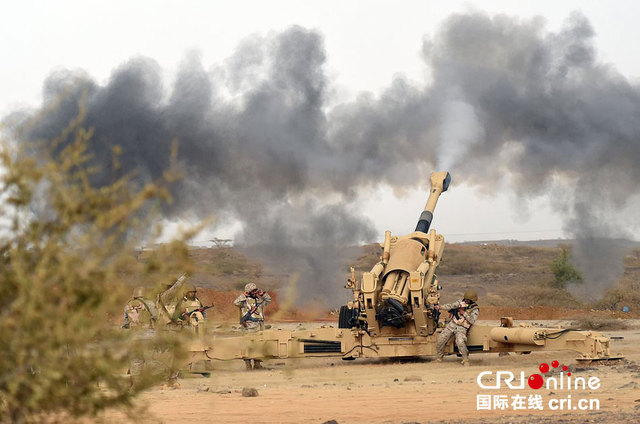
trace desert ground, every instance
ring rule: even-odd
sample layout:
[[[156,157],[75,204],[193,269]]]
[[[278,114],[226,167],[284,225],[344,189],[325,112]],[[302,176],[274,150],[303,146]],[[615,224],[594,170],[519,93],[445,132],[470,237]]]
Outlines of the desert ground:
[[[338,359],[271,360],[265,362],[267,369],[247,371],[241,360],[214,363],[211,376],[183,375],[175,386],[163,385],[150,389],[139,398],[136,406],[146,408],[145,422],[154,423],[196,422],[201,423],[394,423],[468,422],[494,423],[564,422],[571,423],[594,422],[620,423],[636,422],[640,408],[640,319],[627,319],[625,329],[600,332],[617,339],[612,340],[612,352],[624,355],[623,360],[585,366],[576,363],[572,352],[554,352],[501,356],[483,353],[471,355],[471,367],[462,367],[455,356],[448,356],[443,363],[435,363],[429,358],[402,360],[373,359],[350,361]],[[544,387],[536,391],[529,387],[519,390],[490,390],[479,388],[477,381],[478,373],[485,371],[510,371],[519,376],[520,371],[524,371],[526,377],[538,371],[540,363],[551,363],[554,359],[568,366],[574,377],[598,377],[601,383],[599,389],[548,390]],[[484,395],[522,395],[541,394],[544,410],[525,409],[516,411],[510,406],[504,410],[478,410],[477,394]],[[581,399],[598,399],[599,409],[591,411],[575,410],[565,404],[563,409],[551,410],[548,403],[552,399],[560,399],[573,398],[574,405]],[[110,412],[101,417],[108,422],[128,422],[128,418],[117,412]],[[571,327],[572,321],[537,321],[540,325]],[[256,388],[258,397],[243,397],[243,388]],[[492,325],[496,321],[483,321]]]
[[[622,353],[624,360],[579,366],[569,351],[502,356],[482,353],[471,355],[471,367],[462,367],[455,356],[450,356],[442,363],[434,363],[431,358],[404,360],[373,359],[350,361],[338,359],[272,360],[265,362],[266,370],[246,371],[243,361],[214,362],[210,377],[183,374],[176,385],[163,384],[150,389],[138,398],[135,407],[146,408],[145,423],[195,422],[202,423],[394,423],[467,422],[471,423],[590,422],[624,423],[637,422],[640,411],[640,319],[636,286],[640,278],[640,249],[632,250],[625,258],[625,270],[617,286],[599,303],[583,303],[573,298],[567,291],[553,286],[549,265],[561,250],[557,247],[483,245],[449,245],[438,274],[443,286],[443,302],[455,300],[468,288],[474,288],[480,295],[481,323],[495,324],[501,316],[512,316],[523,322],[568,328],[591,328],[618,339],[612,341],[612,353]],[[190,252],[197,267],[191,278],[198,287],[198,295],[205,304],[216,303],[209,319],[222,325],[239,319],[232,302],[249,279],[271,292],[274,300],[267,309],[267,321],[277,328],[312,320],[304,326],[337,325],[337,317],[326,309],[311,314],[279,307],[284,301],[277,296],[289,276],[274,273],[260,263],[231,248],[217,249],[196,249]],[[598,390],[508,389],[491,391],[478,387],[477,378],[482,371],[510,371],[519,376],[521,371],[527,376],[538,372],[540,363],[550,363],[555,360],[569,366],[573,376],[597,377],[602,381]],[[477,395],[525,396],[540,394],[544,402],[544,410],[524,409],[478,410]],[[379,260],[379,245],[368,245],[359,250],[354,265],[359,275]],[[119,412],[109,411],[98,418],[117,423],[139,422]],[[573,410],[580,399],[597,399],[600,408],[591,411]],[[569,408],[550,410],[548,401],[566,399],[570,396],[575,403]],[[243,397],[243,388],[257,389],[258,397]],[[628,314],[620,311],[626,304],[632,309]],[[341,290],[341,283],[336,283],[335,290]]]

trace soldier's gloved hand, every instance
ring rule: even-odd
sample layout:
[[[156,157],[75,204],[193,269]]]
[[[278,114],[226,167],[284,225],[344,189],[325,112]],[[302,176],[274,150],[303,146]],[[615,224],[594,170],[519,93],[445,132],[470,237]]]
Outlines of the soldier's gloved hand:
[[[466,302],[462,301],[460,302],[460,306],[458,307],[463,308],[465,308],[469,305]]]

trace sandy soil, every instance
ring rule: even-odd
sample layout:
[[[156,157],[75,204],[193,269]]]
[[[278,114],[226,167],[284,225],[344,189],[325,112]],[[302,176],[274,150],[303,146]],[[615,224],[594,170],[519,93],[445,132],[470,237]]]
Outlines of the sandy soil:
[[[449,357],[439,364],[427,359],[408,361],[370,360],[343,361],[339,359],[274,360],[266,362],[267,370],[245,371],[243,361],[216,362],[211,377],[191,376],[179,379],[179,388],[156,387],[143,394],[138,405],[148,407],[146,422],[161,423],[193,422],[204,423],[321,423],[333,420],[338,423],[395,423],[464,422],[484,423],[577,422],[637,422],[640,406],[640,320],[628,320],[630,328],[620,331],[602,331],[605,335],[625,338],[612,341],[613,352],[621,352],[626,360],[577,368],[570,352],[537,353],[526,355],[512,355],[500,357],[496,354],[477,354],[472,356],[472,367],[462,367],[457,357]],[[527,386],[521,390],[486,390],[478,386],[477,377],[480,372],[506,370],[517,373],[524,371],[526,377],[538,371],[539,363],[554,361],[572,366],[572,376],[599,377],[602,386],[596,390],[533,390]],[[486,395],[522,395],[541,394],[545,409],[514,411],[511,406],[505,410],[477,410],[477,394]],[[599,399],[598,411],[562,410],[549,410],[548,400],[568,398],[570,394],[574,406],[581,399]],[[128,422],[120,413],[111,412],[102,417],[111,422]],[[244,387],[257,388],[258,397],[242,397]],[[564,324],[568,327],[568,322],[546,321],[550,325]]]

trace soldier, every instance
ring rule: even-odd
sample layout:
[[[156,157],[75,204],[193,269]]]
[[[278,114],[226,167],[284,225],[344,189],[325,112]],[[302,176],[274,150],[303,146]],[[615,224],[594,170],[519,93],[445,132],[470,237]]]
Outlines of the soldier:
[[[435,309],[454,310],[452,317],[448,324],[438,337],[437,342],[437,357],[436,362],[441,362],[444,355],[444,349],[449,340],[455,335],[455,342],[459,352],[463,356],[462,365],[469,366],[468,351],[466,344],[468,331],[478,318],[479,312],[479,308],[477,304],[478,297],[476,292],[472,290],[467,290],[463,295],[463,299],[450,304],[440,305],[435,305]]]
[[[243,327],[245,331],[252,332],[260,331],[264,329],[264,307],[271,302],[271,298],[268,293],[258,289],[255,283],[246,283],[244,293],[237,297],[234,301],[234,305],[240,308],[241,314],[240,323]],[[253,367],[250,359],[245,359],[246,369],[262,369],[261,360],[253,359]]]
[[[136,287],[133,292],[132,298],[126,303],[124,310],[124,323],[122,328],[129,329],[130,327],[143,326],[148,326],[148,328],[153,328],[158,317],[157,310],[154,302],[144,297],[144,287]]]
[[[206,318],[206,314],[205,310],[207,309],[198,298],[196,294],[196,287],[191,283],[185,283],[183,287],[183,296],[179,301],[175,308],[172,318],[173,322],[187,324],[195,327]]]

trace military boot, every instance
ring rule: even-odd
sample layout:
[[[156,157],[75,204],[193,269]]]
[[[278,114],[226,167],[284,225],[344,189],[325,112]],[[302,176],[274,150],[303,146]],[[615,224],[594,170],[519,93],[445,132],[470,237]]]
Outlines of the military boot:
[[[246,370],[252,370],[252,364],[251,359],[245,359],[244,362],[245,362]]]
[[[468,357],[465,357],[461,362],[462,365],[466,367],[470,366],[469,360]]]
[[[254,364],[253,368],[256,369],[265,369],[262,365],[262,361],[260,360],[254,360]]]

